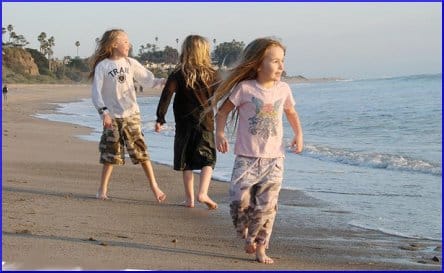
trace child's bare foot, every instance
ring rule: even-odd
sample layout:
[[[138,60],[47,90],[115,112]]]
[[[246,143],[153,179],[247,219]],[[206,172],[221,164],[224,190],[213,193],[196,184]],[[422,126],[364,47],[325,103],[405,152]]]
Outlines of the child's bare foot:
[[[261,255],[256,254],[256,261],[260,263],[267,264],[273,264],[274,262],[274,260],[269,257],[265,254]]]
[[[256,243],[251,244],[247,243],[246,243],[244,248],[246,253],[251,254],[256,252]]]
[[[206,204],[209,210],[213,210],[217,209],[218,205],[212,199],[207,196],[199,195],[198,198],[198,202]]]
[[[242,231],[241,235],[242,239],[246,239],[248,235],[248,229],[246,226]]]
[[[155,196],[155,197],[158,202],[159,203],[163,202],[166,198],[166,194],[164,194],[161,190],[157,188],[152,190]]]
[[[188,201],[184,201],[183,200],[182,205],[188,208],[194,208],[195,206],[194,207],[194,202]]]
[[[266,255],[265,250],[265,245],[259,245],[256,250],[256,261],[260,263],[266,264],[270,264],[274,263],[273,259]]]
[[[104,193],[97,192],[96,194],[96,198],[100,200],[107,200],[110,198]]]

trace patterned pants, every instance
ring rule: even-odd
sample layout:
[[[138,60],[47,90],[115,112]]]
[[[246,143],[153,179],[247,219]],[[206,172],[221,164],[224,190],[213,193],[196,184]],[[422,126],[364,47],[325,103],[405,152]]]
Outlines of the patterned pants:
[[[230,212],[234,225],[238,233],[243,236],[245,229],[248,229],[246,240],[248,244],[258,243],[264,245],[268,248],[269,241],[271,234],[277,210],[277,204],[283,178],[283,158],[254,158],[241,156],[237,156],[234,165],[230,188],[230,199],[231,197]]]
[[[114,118],[112,121],[112,129],[104,128],[99,145],[100,157],[100,163],[104,163],[122,165],[125,163],[125,153],[124,148],[125,146],[133,164],[137,164],[146,161],[150,159],[142,130],[141,129],[141,121],[139,113],[126,118]]]

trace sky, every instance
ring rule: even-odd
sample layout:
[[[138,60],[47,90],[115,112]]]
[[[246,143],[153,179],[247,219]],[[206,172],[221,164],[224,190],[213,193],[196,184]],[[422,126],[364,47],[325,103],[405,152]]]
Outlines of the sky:
[[[77,53],[76,41],[80,41],[79,56],[85,58],[93,54],[95,47],[95,39],[111,28],[120,28],[127,31],[136,55],[141,44],[155,43],[155,37],[158,37],[157,47],[163,48],[167,45],[177,47],[176,38],[179,38],[179,46],[188,34],[198,34],[206,37],[212,42],[215,38],[217,43],[235,40],[242,41],[246,44],[259,37],[272,36],[279,38],[286,46],[285,69],[289,75],[302,75],[309,78],[328,77],[339,77],[349,79],[356,79],[401,76],[405,75],[442,73],[442,14],[441,3],[261,3],[223,3],[218,2],[196,3],[147,3],[133,2],[129,3],[109,2],[94,3],[82,2],[53,3],[49,2],[30,2],[24,3],[2,2],[2,26],[13,25],[15,33],[24,35],[29,43],[28,47],[39,49],[38,35],[42,32],[55,37],[54,56],[60,59],[66,56],[76,57]],[[3,41],[7,40],[9,34],[4,34]]]

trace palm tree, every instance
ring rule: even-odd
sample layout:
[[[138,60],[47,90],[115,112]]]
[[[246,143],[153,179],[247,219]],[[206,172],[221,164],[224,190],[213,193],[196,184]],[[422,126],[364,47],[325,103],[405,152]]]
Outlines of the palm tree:
[[[153,46],[153,52],[154,52],[157,46],[158,38],[156,35],[155,40],[155,44]]]
[[[52,47],[55,46],[55,38],[52,36],[48,39],[47,44],[47,50],[49,66],[49,68],[50,72],[52,68],[51,63],[51,58],[54,52],[53,53]]]
[[[48,40],[48,47],[51,48],[54,46],[55,46],[55,39],[52,35]]]
[[[40,43],[40,52],[43,53],[45,49],[46,45],[46,38],[47,36],[45,32],[41,32],[39,36],[38,35],[38,40]]]
[[[5,27],[2,27],[2,44],[3,42],[3,35],[6,34],[7,30]]]
[[[10,37],[8,42],[10,42],[11,38],[11,32],[13,31],[13,27],[10,23],[7,27],[7,31],[10,33]]]
[[[79,56],[78,52],[80,44],[80,43],[81,42],[77,41],[76,40],[75,45],[77,48],[77,59]]]
[[[140,47],[139,51],[139,55],[142,55],[144,53],[145,49],[145,45],[142,44]]]
[[[17,38],[18,36],[15,31],[11,31],[13,32],[10,32],[10,36],[9,40],[10,42],[12,38],[13,43]]]

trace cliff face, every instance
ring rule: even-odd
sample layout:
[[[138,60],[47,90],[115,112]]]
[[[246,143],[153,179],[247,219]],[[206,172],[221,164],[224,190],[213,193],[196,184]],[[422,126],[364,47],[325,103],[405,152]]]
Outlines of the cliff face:
[[[64,65],[61,61],[55,60],[51,60],[51,70],[49,67],[48,59],[36,49],[28,48],[24,49],[15,47],[2,47],[2,82],[7,83],[19,83],[32,84],[36,83],[40,84],[61,83],[73,83],[88,82],[87,77],[89,70],[86,60],[74,59],[68,65]]]
[[[11,48],[7,47],[2,49],[2,57],[3,61],[2,66],[6,66],[8,68],[12,70],[16,73],[27,75],[34,76],[40,75],[38,68],[32,57],[30,53],[25,50],[21,48]]]

